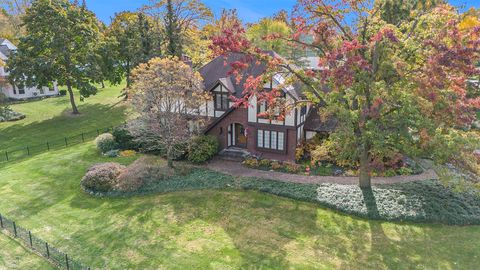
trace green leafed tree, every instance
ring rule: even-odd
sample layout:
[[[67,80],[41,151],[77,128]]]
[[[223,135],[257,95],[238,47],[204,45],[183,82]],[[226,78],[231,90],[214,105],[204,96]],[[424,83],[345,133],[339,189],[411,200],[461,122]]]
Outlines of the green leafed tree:
[[[268,50],[273,50],[283,56],[287,56],[289,53],[289,45],[281,38],[289,37],[292,33],[291,29],[286,22],[269,18],[265,18],[259,22],[250,26],[246,32],[248,39],[261,49]]]
[[[131,84],[131,70],[140,63],[148,61],[153,56],[157,56],[161,54],[160,46],[156,28],[153,26],[151,18],[142,13],[132,12],[122,12],[117,14],[109,27],[107,31],[107,36],[117,42],[112,49],[120,65],[121,70],[127,81],[127,88],[129,88]]]
[[[75,101],[73,89],[77,88],[80,92],[81,96],[86,97],[96,94],[97,88],[91,83],[95,80],[91,77],[91,69],[96,66],[95,59],[92,55],[96,53],[100,33],[98,21],[94,14],[86,9],[73,4],[66,0],[36,0],[26,11],[23,22],[27,35],[21,38],[18,47],[18,51],[9,60],[7,64],[10,71],[9,79],[14,85],[23,84],[29,86],[47,86],[54,82],[66,86],[69,94],[73,114],[79,114]]]
[[[144,7],[143,10],[162,25],[163,35],[166,42],[166,55],[181,57],[185,50],[186,44],[189,40],[189,30],[203,22],[209,21],[212,19],[213,15],[212,11],[200,0],[150,0],[151,4]]]

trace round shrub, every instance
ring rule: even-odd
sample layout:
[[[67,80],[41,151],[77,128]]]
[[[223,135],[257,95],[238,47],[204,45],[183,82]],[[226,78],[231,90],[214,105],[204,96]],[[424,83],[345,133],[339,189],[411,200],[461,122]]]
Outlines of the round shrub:
[[[173,169],[168,168],[164,162],[159,162],[158,159],[153,158],[149,157],[141,157],[133,163],[126,168],[118,177],[117,185],[116,186],[116,190],[123,192],[130,192],[137,191],[145,185],[149,185],[160,180],[173,176]]]
[[[198,136],[191,141],[189,146],[188,157],[188,161],[195,163],[203,163],[213,158],[218,152],[219,147],[219,143],[216,137],[212,136]]]
[[[105,133],[100,135],[95,139],[95,143],[97,147],[102,153],[106,153],[117,148],[118,146],[112,134],[108,133]]]
[[[104,163],[100,164],[97,164],[91,167],[81,181],[81,184],[84,189],[96,192],[106,192],[114,190],[117,183],[117,177],[124,171],[126,167],[117,163]]]
[[[139,144],[133,140],[135,139],[125,127],[118,127],[113,130],[112,134],[114,137],[115,141],[117,144],[119,149],[124,150],[138,150],[139,148]]]

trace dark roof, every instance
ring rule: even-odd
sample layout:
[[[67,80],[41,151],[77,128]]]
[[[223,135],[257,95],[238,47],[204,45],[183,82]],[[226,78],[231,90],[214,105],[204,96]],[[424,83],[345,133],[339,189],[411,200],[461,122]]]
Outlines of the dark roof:
[[[317,109],[312,109],[307,117],[304,127],[304,130],[310,131],[321,132],[332,132],[336,129],[338,122],[336,118],[330,117],[324,120],[322,120],[322,118],[319,114]]]
[[[242,53],[230,53],[229,55],[216,57],[216,58],[201,68],[199,71],[204,80],[205,89],[210,90],[217,85],[219,81],[224,82],[229,82],[234,89],[228,89],[238,97],[241,97],[244,89],[243,88],[246,79],[250,76],[254,76],[256,77],[262,74],[266,70],[266,66],[263,64],[258,65],[255,60],[251,61],[253,62],[244,72],[243,78],[237,85],[237,79],[235,75],[228,75],[231,69],[231,64],[238,61],[244,62],[246,55]],[[228,84],[224,86],[228,88]]]
[[[231,53],[225,56],[219,56],[198,70],[204,81],[205,90],[210,90],[215,87],[218,83],[222,83],[230,92],[234,93],[236,97],[242,97],[244,89],[244,83],[249,76],[257,77],[266,71],[266,67],[265,63],[258,63],[256,59],[247,59],[245,54],[241,53]],[[230,65],[237,61],[250,63],[244,72],[243,77],[238,84],[236,75],[228,75],[232,68]],[[289,89],[284,89],[284,91],[290,93],[296,100],[301,94],[301,84],[296,84]],[[270,56],[280,57],[279,55],[272,51],[266,51]]]
[[[12,52],[8,47],[9,46],[4,45],[0,45],[0,52],[8,58],[9,58]]]

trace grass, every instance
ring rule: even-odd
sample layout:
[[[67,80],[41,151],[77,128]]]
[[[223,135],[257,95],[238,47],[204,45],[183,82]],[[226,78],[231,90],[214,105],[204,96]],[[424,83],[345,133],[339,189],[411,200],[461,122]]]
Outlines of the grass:
[[[0,123],[0,150],[9,150],[42,144],[43,145],[47,141],[61,139],[71,136],[78,135],[84,132],[94,131],[98,128],[103,128],[121,124],[126,118],[127,109],[118,97],[123,86],[119,86],[109,86],[104,89],[100,89],[97,95],[86,98],[84,102],[79,102],[79,94],[76,93],[77,104],[81,114],[78,116],[71,115],[71,106],[67,96],[50,98],[35,101],[31,101],[15,104],[10,107],[15,111],[26,115],[25,119],[20,121]]]
[[[7,236],[0,232],[0,269],[17,269],[21,270],[26,269],[34,269],[45,270],[56,269],[42,258],[39,256],[31,252]]]
[[[179,192],[161,195],[149,195],[127,198],[94,198],[80,191],[79,180],[92,163],[111,161],[98,155],[90,143],[39,155],[20,162],[0,165],[0,212],[18,221],[22,226],[32,229],[35,234],[95,269],[318,269],[475,269],[480,259],[480,226],[460,227],[371,221],[353,217],[322,208],[315,204],[283,198],[254,191],[220,190]],[[118,158],[119,163],[129,164],[134,158]],[[199,181],[212,175],[198,175]]]

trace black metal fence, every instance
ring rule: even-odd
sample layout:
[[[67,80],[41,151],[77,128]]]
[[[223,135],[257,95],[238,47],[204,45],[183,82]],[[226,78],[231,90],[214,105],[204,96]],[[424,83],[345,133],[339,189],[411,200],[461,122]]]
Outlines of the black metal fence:
[[[0,214],[0,230],[9,234],[25,246],[31,249],[35,252],[41,255],[45,258],[50,261],[57,266],[63,269],[72,270],[89,270],[92,268],[86,266],[70,257],[69,255],[60,251],[46,242],[38,238],[34,235],[30,231],[23,228],[17,224],[13,221],[7,218]]]
[[[46,141],[45,143],[31,146],[26,146],[22,148],[0,151],[0,163],[8,162],[24,158],[46,152],[52,150],[56,150],[80,144],[81,143],[95,139],[99,135],[103,133],[112,131],[115,127],[108,127],[94,130],[69,137],[66,137],[54,140]]]

